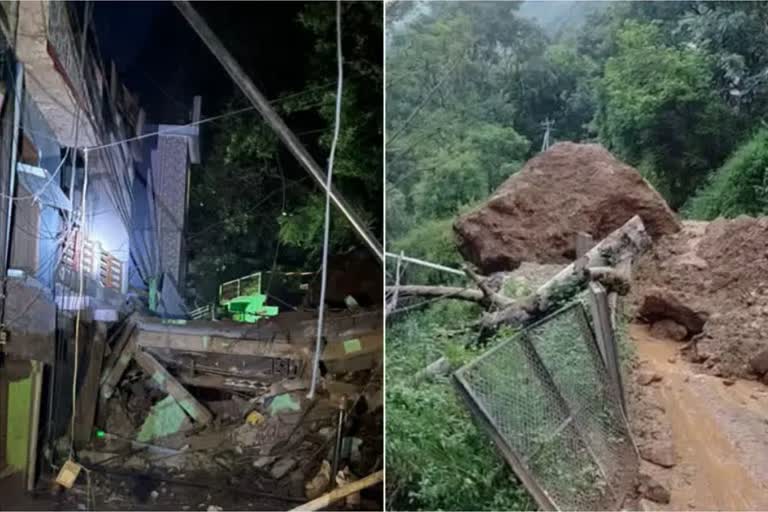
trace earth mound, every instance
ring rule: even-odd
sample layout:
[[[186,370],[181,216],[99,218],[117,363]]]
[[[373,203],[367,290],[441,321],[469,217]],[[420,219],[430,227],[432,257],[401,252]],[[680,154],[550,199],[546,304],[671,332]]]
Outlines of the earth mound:
[[[665,317],[685,326],[692,337],[691,358],[716,375],[768,379],[768,365],[760,364],[762,355],[768,348],[768,340],[764,337],[768,329],[768,217],[755,218],[743,216],[733,219],[718,219],[712,222],[684,221],[681,232],[660,238],[650,251],[640,258],[634,272],[631,296],[639,317],[647,317],[645,303],[660,296],[666,297],[667,310],[657,307],[654,318],[645,320],[658,321]],[[674,304],[680,304],[703,320],[703,327],[695,330],[680,314],[680,308]]]
[[[568,263],[574,259],[576,234],[581,231],[591,235],[595,241],[600,240],[637,214],[641,217],[649,233],[654,238],[679,231],[680,225],[675,215],[658,192],[653,189],[635,169],[621,162],[600,145],[561,142],[528,161],[520,171],[506,180],[481,207],[457,219],[454,225],[459,250],[465,259],[475,264],[485,273],[514,270],[523,261],[543,263]]]

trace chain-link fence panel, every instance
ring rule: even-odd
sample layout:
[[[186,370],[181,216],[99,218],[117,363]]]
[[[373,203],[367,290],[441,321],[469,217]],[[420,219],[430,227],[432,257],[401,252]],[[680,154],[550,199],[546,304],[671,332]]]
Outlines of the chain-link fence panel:
[[[617,509],[633,485],[639,463],[618,398],[614,393],[582,305],[575,303],[498,345],[455,373],[456,381],[471,410],[492,437],[501,452],[542,508],[564,510],[600,510]]]

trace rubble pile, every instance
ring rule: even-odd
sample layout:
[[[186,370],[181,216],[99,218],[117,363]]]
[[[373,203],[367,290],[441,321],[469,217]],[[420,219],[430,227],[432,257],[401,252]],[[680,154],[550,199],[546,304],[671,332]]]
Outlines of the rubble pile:
[[[350,482],[375,472],[383,467],[382,344],[379,310],[352,313],[331,312],[327,320],[325,345],[321,355],[321,375],[314,397],[308,398],[314,337],[310,328],[314,320],[304,312],[290,313],[254,325],[227,321],[166,321],[132,315],[110,335],[108,353],[98,383],[96,414],[93,425],[96,435],[77,444],[77,459],[101,475],[96,504],[113,507],[108,503],[142,498],[149,508],[198,509],[266,508],[272,510],[290,508],[329,491],[336,480]],[[359,509],[380,509],[380,490],[371,488],[351,498]],[[183,486],[204,490],[208,494],[192,493],[188,497]]]
[[[506,180],[480,208],[458,218],[454,225],[459,250],[465,259],[476,265],[485,274],[516,269],[523,261],[543,263],[568,263],[575,258],[576,233],[583,232],[589,234],[596,240],[602,239],[635,215],[640,216],[649,234],[654,238],[679,231],[679,222],[662,197],[642,177],[635,169],[619,161],[600,145],[561,142],[529,160],[521,170]]]
[[[704,368],[716,375],[726,377],[762,378],[768,385],[768,342],[765,337],[768,325],[768,217],[756,218],[743,216],[733,219],[720,219],[710,222],[685,221],[682,231],[660,238],[650,251],[639,260],[633,277],[632,302],[636,316],[650,324],[657,335],[691,341],[687,354],[692,361],[702,363]]]
[[[79,453],[84,462],[140,473],[160,473],[179,480],[203,482],[223,481],[229,486],[250,491],[259,490],[297,502],[306,501],[305,487],[325,462],[333,460],[340,404],[354,408],[346,424],[342,452],[343,464],[351,475],[365,476],[382,464],[375,454],[380,454],[382,411],[374,395],[380,391],[380,378],[369,369],[344,375],[340,382],[347,393],[340,395],[334,391],[339,385],[330,378],[324,380],[319,397],[311,401],[307,399],[308,381],[300,379],[285,379],[250,394],[207,393],[211,400],[197,397],[215,416],[213,423],[203,428],[196,426],[184,413],[172,410],[171,404],[177,407],[173,398],[159,390],[153,379],[131,368],[109,403],[104,435]],[[173,497],[163,495],[154,499],[155,504],[160,499]]]

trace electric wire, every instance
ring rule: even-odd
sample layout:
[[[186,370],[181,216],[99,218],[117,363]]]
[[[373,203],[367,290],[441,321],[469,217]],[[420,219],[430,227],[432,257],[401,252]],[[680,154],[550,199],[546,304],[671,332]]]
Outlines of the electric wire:
[[[322,344],[325,307],[325,299],[327,283],[327,272],[330,224],[331,220],[330,212],[331,206],[331,189],[334,159],[339,136],[343,86],[343,66],[341,16],[341,0],[337,0],[336,10],[337,59],[338,81],[336,96],[334,129],[328,164],[328,169],[326,183],[326,195],[322,257],[321,278],[320,301],[318,311],[317,336],[313,361],[312,376],[308,398],[313,399],[315,394]]]
[[[75,428],[77,388],[76,384],[77,380],[79,361],[79,345],[80,323],[82,307],[84,280],[84,264],[83,251],[85,236],[85,222],[81,224],[82,230],[78,238],[79,246],[79,280],[78,301],[75,319],[74,350],[74,372],[72,386],[72,402],[71,425],[69,456],[72,460],[74,453],[74,442]],[[88,156],[89,152],[87,148],[84,151],[84,179],[83,190],[81,200],[81,211],[82,219],[85,220],[86,216],[88,177]]]

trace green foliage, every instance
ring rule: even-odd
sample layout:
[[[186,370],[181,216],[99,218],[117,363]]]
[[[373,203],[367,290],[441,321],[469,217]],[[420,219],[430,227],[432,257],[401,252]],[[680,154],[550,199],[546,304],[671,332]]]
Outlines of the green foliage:
[[[738,148],[722,167],[713,174],[710,180],[691,200],[686,206],[685,212],[688,217],[705,220],[710,220],[720,216],[733,217],[744,214],[757,216],[768,214],[768,129],[761,129],[747,142]]]
[[[416,223],[408,220],[415,217],[422,221],[452,217],[465,205],[483,199],[505,179],[519,168],[530,148],[529,139],[514,128],[516,112],[510,99],[518,89],[512,70],[520,54],[494,52],[494,48],[502,41],[520,51],[525,44],[536,45],[533,38],[523,41],[510,35],[510,29],[532,33],[532,27],[514,16],[515,4],[485,4],[481,7],[467,4],[434,3],[411,21],[394,27],[388,37],[387,72],[390,79],[387,88],[387,177],[393,203],[388,203],[388,239],[401,239]]]
[[[429,364],[443,356],[459,365],[477,355],[477,351],[465,348],[471,339],[468,334],[456,334],[449,329],[464,326],[480,314],[476,305],[447,301],[396,320],[388,325],[387,346],[387,466],[388,508],[395,510],[516,510],[533,508],[534,504],[520,485],[515,483],[504,462],[496,455],[489,439],[476,428],[449,379],[424,379],[416,385],[412,377]]]
[[[453,219],[445,219],[431,220],[424,222],[410,230],[406,236],[389,244],[390,250],[396,253],[403,251],[406,255],[459,269],[462,259],[455,247],[452,225]],[[446,277],[444,272],[422,268],[413,269],[409,268],[409,280],[414,282],[427,283],[444,282]]]
[[[722,161],[728,149],[730,135],[727,128],[732,120],[724,104],[713,90],[712,62],[707,54],[693,47],[672,47],[665,44],[659,25],[627,21],[619,31],[616,55],[607,60],[601,86],[601,101],[597,118],[601,140],[622,157],[635,164],[642,162],[646,169],[652,169],[657,183],[673,207],[680,207],[687,197],[701,184],[710,168]]]

